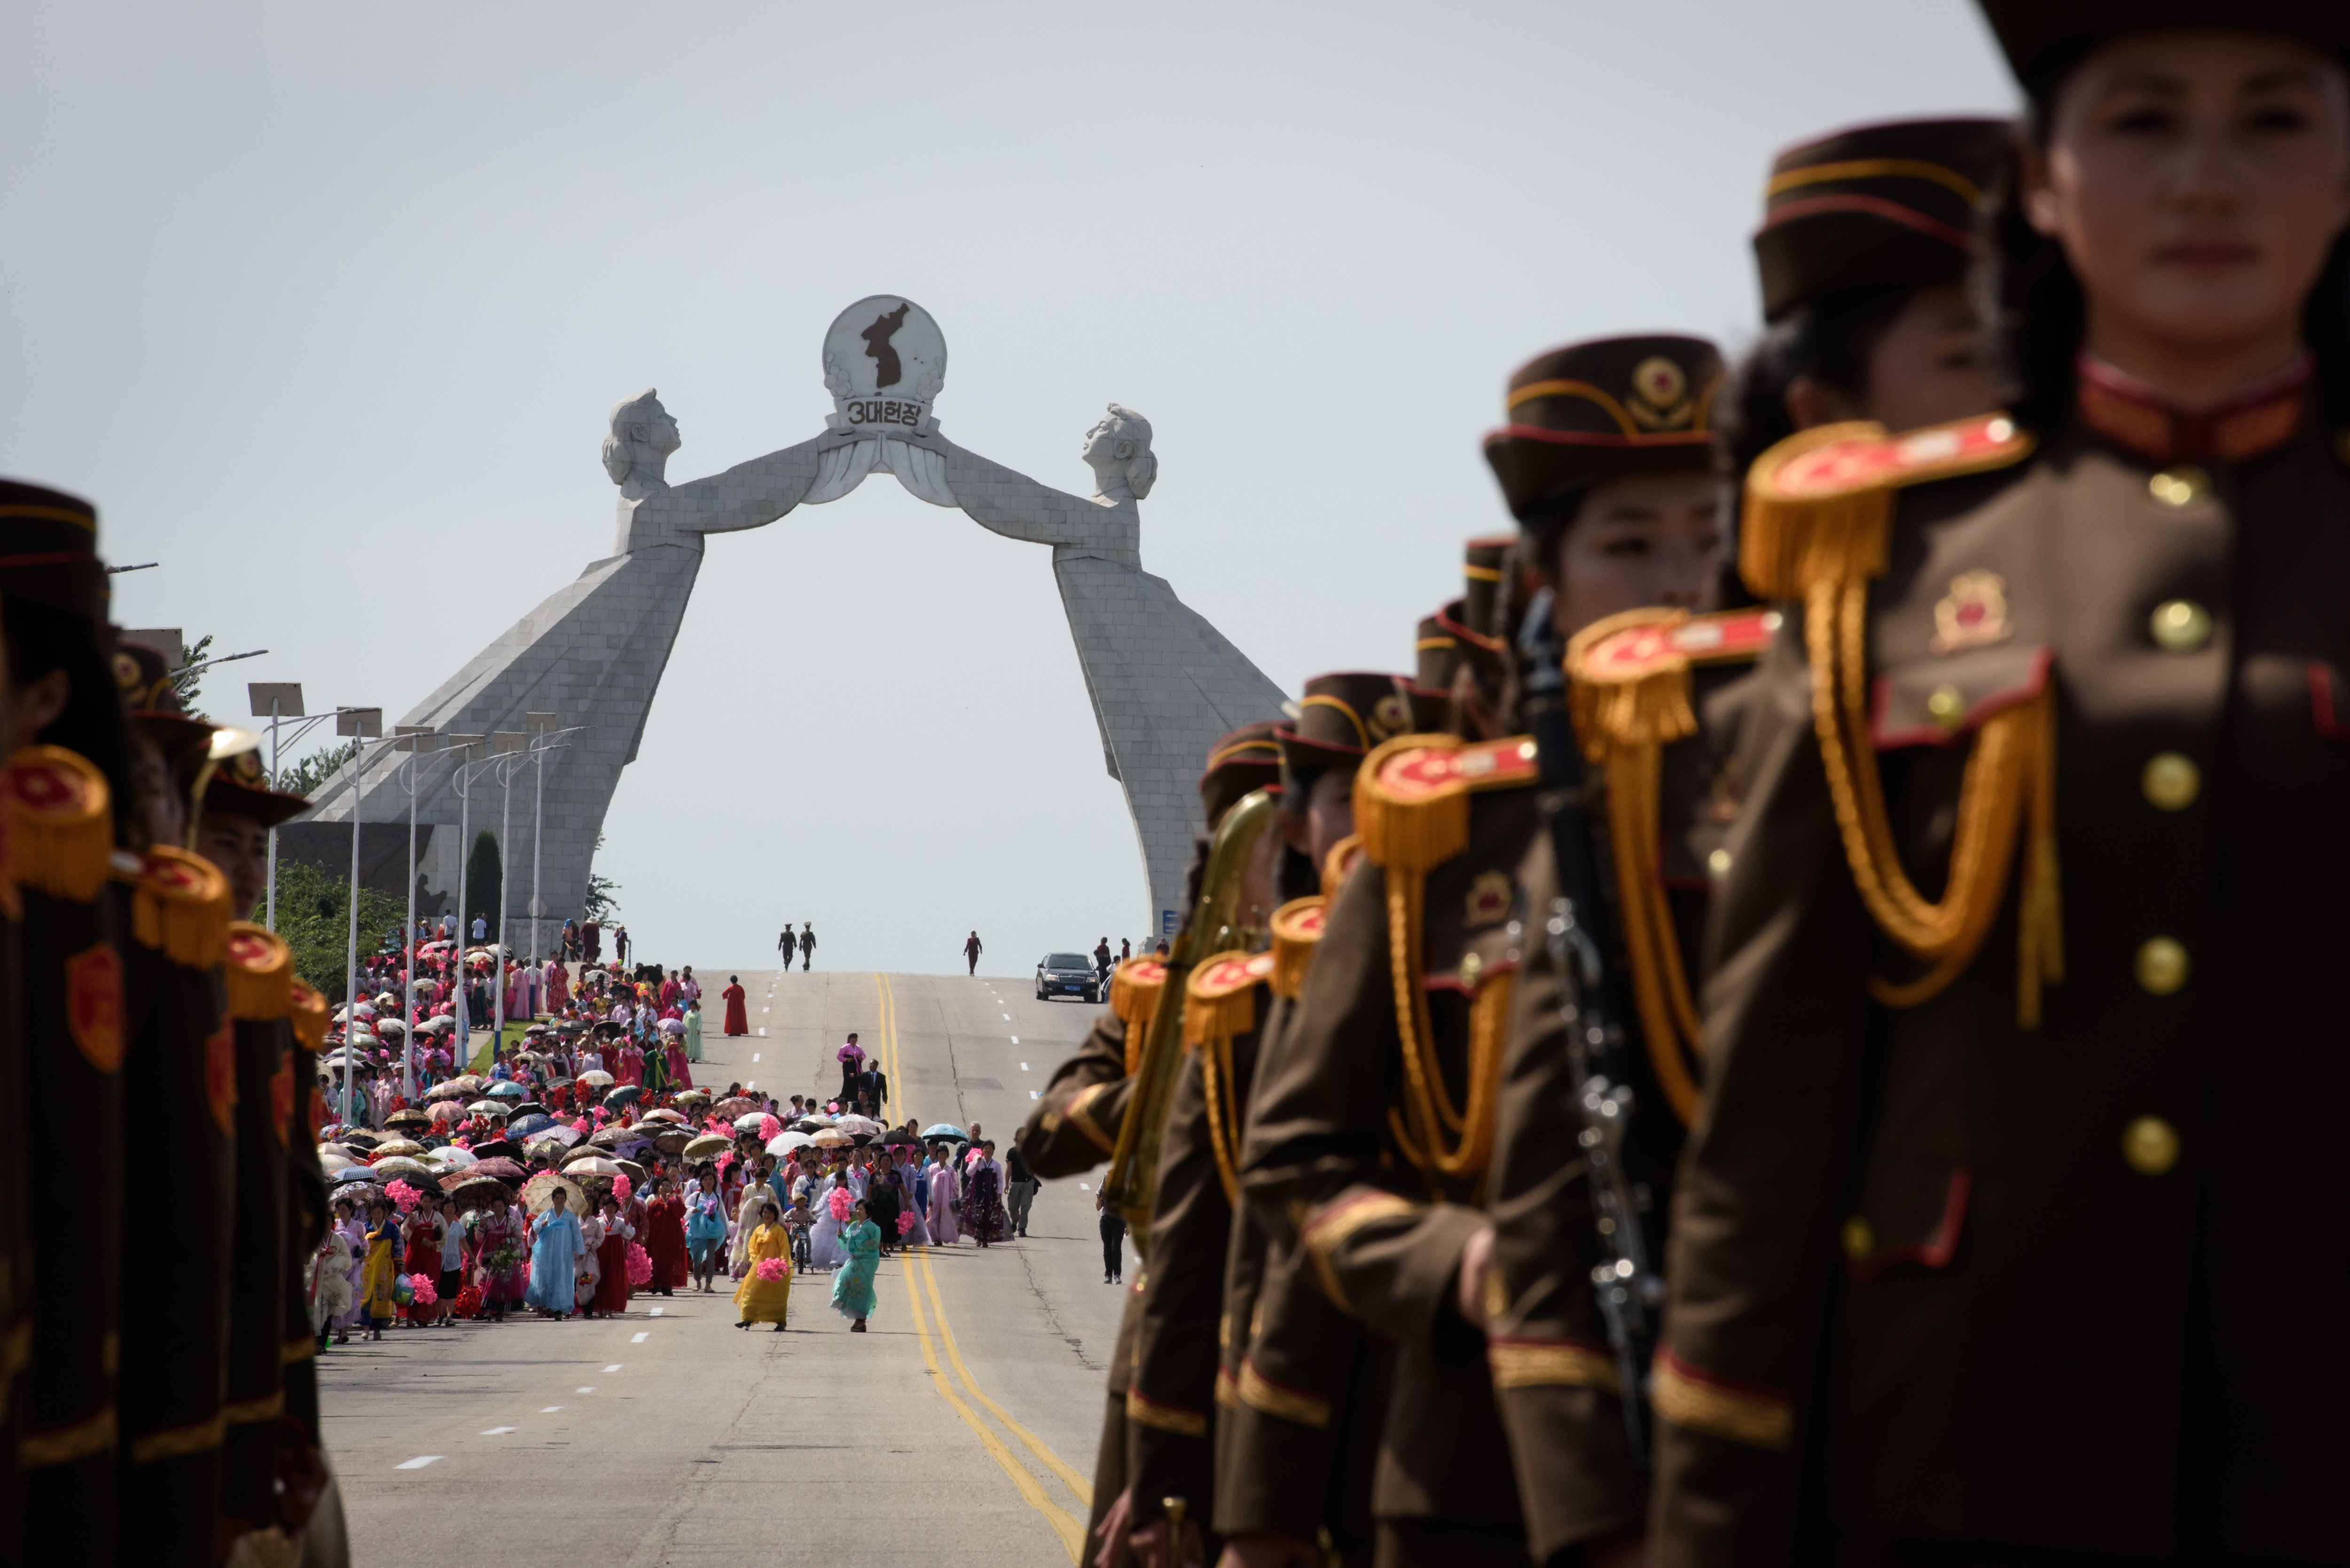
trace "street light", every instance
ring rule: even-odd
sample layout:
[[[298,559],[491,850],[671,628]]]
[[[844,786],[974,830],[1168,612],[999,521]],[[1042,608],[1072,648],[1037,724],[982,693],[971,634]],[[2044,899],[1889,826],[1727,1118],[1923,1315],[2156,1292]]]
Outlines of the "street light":
[[[436,752],[439,737],[429,726],[395,725],[395,749],[410,753],[401,769],[401,784],[409,798],[409,825],[406,880],[407,906],[401,935],[404,971],[402,1070],[402,1098],[413,1101],[415,1091],[413,1070],[416,1023],[414,1000],[416,938],[415,933],[416,843],[418,797],[421,792],[421,767],[417,753]]]
[[[499,909],[493,931],[494,1035],[493,1060],[503,1044],[506,983],[504,969],[508,947],[504,924],[510,906],[511,874],[510,858],[511,782],[524,761],[529,738],[525,732],[504,731],[493,732],[492,749],[502,794],[501,832],[499,838],[500,878]]]
[[[335,713],[338,735],[360,738],[362,744],[351,762],[351,857],[343,1064],[343,1123],[348,1126],[353,1093],[352,1049],[357,1023],[357,953],[360,882],[360,856],[364,769],[367,758],[364,740],[381,737],[382,711],[380,708],[339,707]]]
[[[455,1016],[458,1034],[464,1051],[470,1055],[471,1021],[465,985],[466,907],[469,899],[470,841],[470,786],[477,772],[494,760],[484,757],[481,748],[486,737],[479,733],[450,733],[443,738],[455,761],[451,782],[461,800],[460,872],[453,981],[456,989]]]
[[[532,966],[538,967],[540,927],[544,912],[540,894],[541,844],[543,833],[544,767],[546,753],[561,745],[564,737],[585,727],[557,728],[557,714],[533,712],[525,714],[526,727],[531,735],[530,749],[535,766],[534,842],[532,894],[530,903]]]
[[[299,682],[248,682],[251,716],[267,719],[270,741],[269,785],[275,791],[279,784],[280,725],[285,719],[306,717],[302,688]],[[267,833],[267,861],[265,925],[272,932],[275,929],[275,891],[278,832],[274,825]],[[300,728],[306,731],[312,726],[307,723]]]

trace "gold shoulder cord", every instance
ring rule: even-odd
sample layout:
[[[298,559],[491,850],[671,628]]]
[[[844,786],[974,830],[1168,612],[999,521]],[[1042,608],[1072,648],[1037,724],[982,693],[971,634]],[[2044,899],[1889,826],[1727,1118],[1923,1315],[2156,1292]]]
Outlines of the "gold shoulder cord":
[[[114,835],[110,794],[104,774],[78,753],[54,746],[34,745],[20,749],[9,758],[6,769],[7,808],[12,818],[6,842],[11,889],[26,888],[71,903],[85,904],[94,900],[109,877]]]
[[[1110,997],[1111,1011],[1126,1024],[1124,1055],[1126,1074],[1130,1077],[1139,1064],[1167,971],[1165,966],[1151,959],[1135,958],[1122,961],[1113,972]]]
[[[1250,972],[1252,954],[1236,950],[1216,955],[1194,971],[1189,982],[1184,1016],[1185,1047],[1200,1049],[1210,1147],[1228,1206],[1237,1207],[1240,1125],[1236,1102],[1232,1056],[1232,1040],[1256,1025],[1254,994],[1257,977]],[[1269,977],[1271,960],[1263,966]]]
[[[1846,487],[1827,479],[1807,494],[1801,476],[1788,485],[1787,470],[1800,460],[1838,442],[1883,442],[1884,431],[1873,423],[1825,426],[1791,437],[1756,462],[1748,479],[1740,566],[1750,587],[1766,599],[1801,601],[1812,677],[1813,718],[1838,826],[1859,893],[1874,919],[1899,946],[1934,967],[1908,985],[1870,979],[1871,995],[1890,1007],[1914,1007],[1943,991],[1971,961],[1999,914],[2023,816],[2032,818],[2020,920],[2018,1021],[2026,1029],[2039,1024],[2042,985],[2062,980],[2061,905],[2054,822],[2055,743],[2052,682],[2030,700],[1984,719],[1972,743],[1962,780],[1947,886],[1939,904],[1921,896],[1899,865],[1870,734],[1867,673],[1868,582],[1886,571],[1895,496],[1899,484],[2006,464],[2020,456],[2011,443],[1992,461],[1947,463]]]
[[[1648,608],[1630,611],[1596,622],[1571,639],[1566,655],[1575,732],[1587,761],[1603,771],[1606,791],[1606,817],[1617,888],[1621,927],[1645,1049],[1665,1097],[1684,1127],[1694,1119],[1700,1096],[1692,1065],[1702,1054],[1700,1019],[1690,992],[1659,864],[1663,747],[1697,732],[1687,655],[1667,652],[1623,680],[1595,674],[1585,656],[1596,644],[1621,632],[1652,625],[1666,628],[1689,619],[1687,611]]]
[[[1510,982],[1497,975],[1472,1002],[1466,1105],[1456,1109],[1443,1079],[1420,967],[1426,875],[1467,848],[1471,786],[1457,774],[1431,787],[1400,794],[1380,779],[1387,764],[1403,752],[1455,752],[1464,744],[1457,736],[1417,735],[1390,739],[1367,755],[1356,776],[1355,815],[1366,857],[1384,873],[1387,898],[1390,971],[1407,1097],[1406,1116],[1389,1113],[1390,1129],[1406,1156],[1429,1179],[1475,1179],[1490,1160]]]

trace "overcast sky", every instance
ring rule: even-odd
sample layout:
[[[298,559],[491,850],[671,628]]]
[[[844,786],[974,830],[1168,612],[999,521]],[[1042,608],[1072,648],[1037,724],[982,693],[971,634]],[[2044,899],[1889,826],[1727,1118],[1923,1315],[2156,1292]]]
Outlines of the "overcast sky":
[[[1457,589],[1460,539],[1507,523],[1478,448],[1513,364],[1582,336],[1674,328],[1743,344],[1757,318],[1748,236],[1773,149],[1856,119],[2012,108],[2014,95],[1973,7],[1958,0],[1706,0],[1706,4],[739,5],[221,2],[9,6],[0,23],[0,469],[97,499],[110,558],[163,564],[118,579],[118,618],[271,652],[213,674],[203,695],[217,717],[244,713],[246,680],[302,680],[309,701],[408,708],[611,544],[614,491],[597,460],[610,405],[655,386],[684,431],[668,477],[691,479],[812,436],[827,412],[818,342],[836,312],[866,294],[901,291],[936,316],[951,349],[941,426],[954,441],[1061,489],[1088,490],[1079,438],[1112,400],[1151,420],[1161,472],[1142,510],[1144,560],[1287,690],[1327,669],[1410,667],[1412,620]],[[600,862],[647,958],[724,967],[759,961],[783,920],[816,922],[825,967],[946,971],[975,926],[995,973],[1143,928],[1148,890],[1120,790],[1107,775],[1045,554],[913,499],[884,472],[847,498],[712,544],[642,743],[613,804]]]

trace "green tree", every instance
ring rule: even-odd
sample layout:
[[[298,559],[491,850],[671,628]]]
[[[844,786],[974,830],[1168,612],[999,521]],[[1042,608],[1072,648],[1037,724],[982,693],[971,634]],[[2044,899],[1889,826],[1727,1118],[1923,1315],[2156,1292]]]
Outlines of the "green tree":
[[[342,744],[330,746],[312,753],[287,765],[283,771],[278,787],[284,792],[307,796],[316,793],[337,771],[358,756],[363,743],[358,737]]]
[[[588,881],[588,888],[583,903],[583,917],[607,925],[619,909],[617,898],[621,887],[614,880],[598,874],[591,869]],[[603,836],[599,833],[595,850],[599,854],[603,845]]]
[[[186,671],[172,677],[175,692],[183,709],[191,714],[203,711],[200,694],[203,671],[186,668],[202,663],[214,639],[213,634],[206,634],[183,648],[182,665]]]
[[[344,999],[348,950],[348,880],[303,862],[280,859],[277,875],[277,933],[292,945],[297,974],[338,1004]],[[381,950],[387,936],[400,926],[405,915],[405,899],[397,894],[362,887],[359,906],[359,940],[361,955]]]
[[[496,941],[502,939],[502,868],[496,836],[485,829],[478,832],[467,861],[467,896],[472,909],[459,911],[461,928],[468,942],[471,939],[473,913],[478,911],[487,915],[490,940]]]

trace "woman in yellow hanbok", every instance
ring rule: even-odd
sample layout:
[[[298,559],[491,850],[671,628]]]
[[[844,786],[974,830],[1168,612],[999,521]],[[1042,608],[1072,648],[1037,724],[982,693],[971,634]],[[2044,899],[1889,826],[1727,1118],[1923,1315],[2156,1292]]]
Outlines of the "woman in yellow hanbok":
[[[746,1329],[754,1322],[773,1323],[777,1333],[785,1328],[791,1278],[791,1246],[788,1233],[779,1221],[780,1207],[771,1199],[759,1203],[760,1223],[751,1235],[746,1251],[747,1265],[734,1297],[740,1318],[738,1327]]]
[[[380,1340],[384,1326],[397,1318],[398,1308],[394,1297],[401,1235],[389,1201],[377,1198],[369,1202],[369,1227],[367,1234],[368,1247],[361,1282],[369,1321],[369,1338]]]

